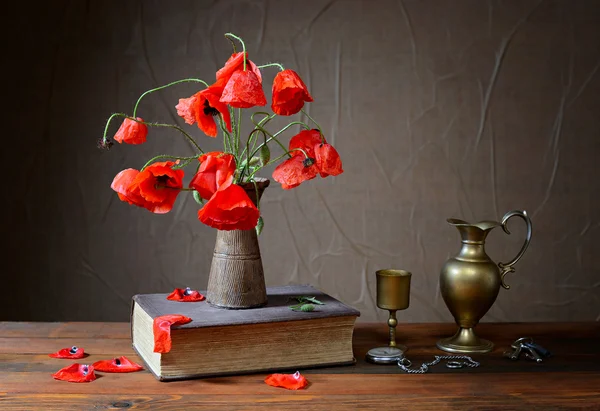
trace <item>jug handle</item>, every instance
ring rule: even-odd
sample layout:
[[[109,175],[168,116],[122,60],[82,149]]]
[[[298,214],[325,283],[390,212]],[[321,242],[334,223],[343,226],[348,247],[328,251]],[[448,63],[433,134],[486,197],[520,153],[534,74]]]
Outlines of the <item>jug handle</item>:
[[[515,271],[514,265],[519,261],[525,252],[530,242],[532,234],[532,224],[530,219],[528,216],[526,211],[513,210],[505,214],[501,223],[503,229],[507,234],[511,234],[506,224],[511,217],[516,216],[522,218],[525,222],[527,226],[527,230],[525,242],[516,257],[507,263],[498,263],[498,265],[501,270],[501,284],[505,289],[509,289],[511,287],[505,283],[505,278],[506,274],[511,273]]]

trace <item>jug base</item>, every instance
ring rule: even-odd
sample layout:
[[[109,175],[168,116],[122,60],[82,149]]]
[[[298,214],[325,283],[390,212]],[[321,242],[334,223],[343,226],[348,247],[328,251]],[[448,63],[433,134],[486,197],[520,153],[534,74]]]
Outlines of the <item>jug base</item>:
[[[472,328],[460,328],[454,336],[442,339],[439,340],[435,345],[441,350],[453,353],[487,353],[493,350],[494,344],[490,341],[477,337]]]

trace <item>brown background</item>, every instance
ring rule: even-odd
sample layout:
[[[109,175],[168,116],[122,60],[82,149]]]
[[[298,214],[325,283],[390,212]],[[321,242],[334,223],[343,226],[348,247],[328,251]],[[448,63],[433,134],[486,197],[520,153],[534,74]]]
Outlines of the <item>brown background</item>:
[[[459,247],[458,231],[444,222],[449,216],[468,220],[499,219],[510,209],[527,209],[535,225],[531,247],[508,280],[513,289],[503,291],[484,321],[600,320],[600,256],[597,238],[600,231],[599,162],[600,136],[600,1],[577,1],[255,1],[56,1],[36,6],[23,2],[7,15],[4,99],[9,108],[3,115],[11,127],[4,136],[3,273],[0,301],[1,320],[127,320],[132,294],[170,291],[176,285],[204,289],[216,232],[196,220],[197,207],[191,196],[181,195],[171,213],[159,216],[120,202],[109,187],[114,175],[123,168],[140,168],[151,155],[164,153],[187,155],[191,150],[177,133],[153,129],[144,146],[118,146],[106,153],[94,146],[111,111],[129,112],[142,91],[182,78],[196,76],[210,81],[232,50],[222,34],[231,31],[245,38],[252,59],[259,64],[276,61],[301,73],[316,101],[307,107],[343,157],[345,172],[340,177],[314,180],[287,192],[275,184],[268,189],[262,205],[266,226],[260,240],[268,285],[311,284],[362,311],[361,320],[384,319],[385,313],[375,307],[375,269],[394,267],[413,271],[411,307],[399,315],[400,321],[452,321],[438,291],[439,268]],[[193,85],[180,85],[143,101],[139,114],[148,121],[176,122],[195,134],[206,151],[223,147],[177,117],[173,106],[196,91]],[[520,248],[525,228],[515,220],[510,237],[498,229],[489,236],[488,254],[496,261],[508,261]],[[275,70],[263,71],[267,90]]]

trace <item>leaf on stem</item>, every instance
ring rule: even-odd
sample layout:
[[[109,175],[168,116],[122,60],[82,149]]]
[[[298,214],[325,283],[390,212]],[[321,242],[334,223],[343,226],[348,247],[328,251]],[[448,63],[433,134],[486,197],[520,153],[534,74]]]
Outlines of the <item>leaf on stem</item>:
[[[260,160],[260,164],[261,166],[265,166],[270,160],[270,151],[269,147],[266,144],[261,147],[259,155]]]
[[[262,231],[264,226],[264,222],[262,217],[263,216],[259,217],[257,224],[255,228],[257,235],[260,235]]]
[[[194,190],[193,189],[192,194],[194,199],[199,205],[203,205],[204,204],[204,200],[203,199],[200,195],[198,191]]]

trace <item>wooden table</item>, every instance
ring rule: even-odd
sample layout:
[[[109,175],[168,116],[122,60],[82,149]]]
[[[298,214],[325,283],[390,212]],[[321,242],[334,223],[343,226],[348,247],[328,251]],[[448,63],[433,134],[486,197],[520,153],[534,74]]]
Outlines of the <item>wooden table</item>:
[[[53,380],[51,374],[74,361],[49,358],[47,354],[72,345],[83,347],[90,355],[80,362],[88,363],[122,355],[138,360],[131,348],[128,323],[7,323],[0,323],[0,410],[15,410],[159,409],[185,410],[190,409],[238,410],[257,409],[286,410],[492,410],[496,409],[521,410],[600,410],[600,323],[480,324],[477,328],[479,335],[496,342],[496,349],[490,354],[472,356],[481,363],[480,368],[449,370],[442,364],[432,367],[429,373],[422,375],[407,375],[395,366],[372,365],[363,361],[367,349],[386,343],[387,331],[384,324],[357,324],[354,341],[357,365],[302,371],[312,384],[305,390],[293,391],[267,386],[263,381],[265,374],[215,378],[165,383],[158,382],[148,371],[128,374],[103,374],[95,381],[84,385]],[[409,346],[408,357],[418,365],[423,360],[431,361],[434,354],[444,354],[435,348],[435,340],[454,332],[453,324],[402,324],[398,327],[399,341]],[[540,365],[525,359],[513,361],[502,357],[502,353],[515,338],[528,335],[553,352],[553,356]]]

